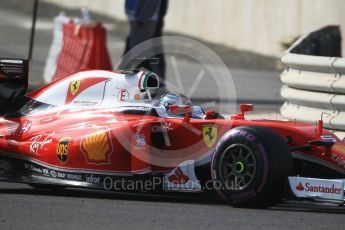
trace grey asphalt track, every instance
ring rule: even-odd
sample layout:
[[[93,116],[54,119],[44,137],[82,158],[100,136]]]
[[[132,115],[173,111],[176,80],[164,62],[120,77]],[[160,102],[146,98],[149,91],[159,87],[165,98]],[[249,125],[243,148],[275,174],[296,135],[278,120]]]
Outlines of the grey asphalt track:
[[[66,229],[144,229],[234,229],[238,230],[247,229],[269,230],[284,229],[344,229],[345,213],[345,208],[324,208],[290,204],[281,205],[266,210],[246,209],[233,208],[212,197],[208,198],[191,195],[152,195],[98,192],[83,190],[70,189],[63,192],[54,192],[43,190],[35,190],[26,185],[0,183],[0,229],[45,229],[55,230]]]
[[[21,229],[47,229],[51,230],[72,229],[234,229],[261,229],[265,230],[274,229],[344,229],[345,223],[345,213],[344,208],[326,208],[316,207],[305,204],[284,204],[266,210],[244,209],[233,208],[212,197],[208,198],[191,195],[170,196],[97,192],[93,191],[71,189],[61,192],[57,192],[33,189],[26,185],[5,183],[0,183],[0,230]],[[195,102],[201,104],[214,101],[218,104],[222,104],[225,113],[229,111],[225,108],[233,108],[233,100],[240,102],[251,102],[257,104],[258,111],[278,111],[283,99],[278,96],[281,85],[278,72],[230,68],[237,92],[237,98],[216,98],[217,90],[228,90],[224,89],[213,90],[211,81],[207,78],[198,86],[194,96]],[[0,8],[0,57],[26,57],[28,51],[30,20],[26,15]],[[51,21],[39,19],[38,24],[34,52],[34,58],[31,65],[30,80],[31,86],[35,87],[42,84],[42,75],[46,57],[50,46],[52,33]],[[186,87],[191,86],[200,69],[197,65],[184,60],[178,60],[177,63],[183,76],[183,83]],[[108,45],[114,63],[121,56],[124,45],[123,36],[116,36],[116,31],[109,31]],[[172,83],[176,80],[172,68],[168,62],[168,78]]]

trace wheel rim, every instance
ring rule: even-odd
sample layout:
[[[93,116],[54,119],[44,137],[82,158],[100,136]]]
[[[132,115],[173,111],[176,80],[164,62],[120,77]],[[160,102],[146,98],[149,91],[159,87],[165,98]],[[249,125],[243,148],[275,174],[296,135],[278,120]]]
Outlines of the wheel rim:
[[[254,179],[256,171],[256,160],[253,152],[250,148],[243,144],[233,144],[226,149],[222,154],[220,161],[220,165],[219,169],[220,177],[222,181],[225,185],[227,190],[237,191],[242,190],[248,187]]]

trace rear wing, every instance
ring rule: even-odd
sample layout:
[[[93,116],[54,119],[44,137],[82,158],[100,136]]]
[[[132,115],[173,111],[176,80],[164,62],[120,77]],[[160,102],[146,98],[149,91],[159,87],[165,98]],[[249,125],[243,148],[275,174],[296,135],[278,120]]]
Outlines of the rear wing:
[[[0,114],[4,108],[12,103],[16,100],[21,97],[26,93],[28,86],[28,60],[21,59],[0,58]]]

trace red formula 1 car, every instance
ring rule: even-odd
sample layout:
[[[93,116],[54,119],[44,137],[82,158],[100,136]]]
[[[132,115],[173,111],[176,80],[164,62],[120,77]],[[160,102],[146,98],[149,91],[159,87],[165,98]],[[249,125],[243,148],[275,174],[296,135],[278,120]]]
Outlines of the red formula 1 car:
[[[199,106],[185,105],[171,105],[167,108],[158,106],[156,101],[151,99],[150,91],[159,87],[158,77],[151,72],[139,71],[83,71],[47,85],[24,96],[27,86],[27,60],[2,60],[0,62],[0,177],[2,181],[26,183],[38,188],[50,188],[79,187],[109,190],[175,192],[217,192],[221,197],[232,205],[242,207],[266,207],[280,202],[283,198],[296,199],[310,199],[335,203],[340,205],[344,203],[345,153],[345,145],[334,134],[322,128],[322,120],[316,126],[302,123],[264,120],[245,120],[245,112],[253,110],[251,105],[241,105],[241,113],[225,119],[213,111],[205,113]]]

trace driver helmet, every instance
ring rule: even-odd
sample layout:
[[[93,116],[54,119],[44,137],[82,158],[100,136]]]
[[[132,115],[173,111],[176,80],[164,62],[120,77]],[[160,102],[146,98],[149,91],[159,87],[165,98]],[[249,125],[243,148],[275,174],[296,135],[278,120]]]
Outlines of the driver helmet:
[[[186,96],[180,93],[166,93],[161,96],[160,102],[159,106],[163,107],[168,111],[170,106],[173,105],[188,105],[192,106],[192,103],[190,99]]]

